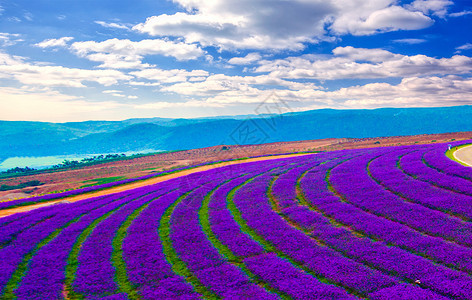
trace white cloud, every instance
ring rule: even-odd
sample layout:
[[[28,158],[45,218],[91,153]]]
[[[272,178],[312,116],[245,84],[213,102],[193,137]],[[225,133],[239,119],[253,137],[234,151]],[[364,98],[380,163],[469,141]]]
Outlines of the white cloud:
[[[472,48],[472,43],[467,43],[461,46],[457,47],[456,46],[456,50],[471,50]]]
[[[449,58],[441,58],[439,59],[422,55],[409,56],[392,53],[388,51],[380,49],[370,49],[347,47],[339,47],[333,50],[333,56],[328,58],[320,59],[318,57],[310,56],[290,57],[282,60],[266,61],[262,61],[260,66],[254,72],[269,73],[272,77],[283,78],[305,78],[321,80],[347,79],[360,78],[386,78],[437,75],[460,74],[469,74],[472,70],[472,58],[465,56],[456,55]]]
[[[187,43],[200,43],[203,47],[212,46],[225,50],[247,49],[298,50],[304,49],[306,43],[314,43],[321,40],[333,40],[334,36],[347,34],[360,35],[367,35],[391,31],[404,30],[417,30],[431,26],[434,21],[425,14],[431,13],[440,16],[449,2],[445,0],[416,1],[412,4],[404,7],[398,5],[398,0],[311,0],[273,1],[269,3],[265,0],[220,0],[208,1],[186,0],[173,0],[187,11],[171,15],[163,14],[150,17],[144,22],[133,27],[134,30],[154,36],[183,38]]]
[[[68,42],[74,39],[73,37],[62,37],[58,39],[47,39],[39,43],[35,44],[35,46],[42,48],[61,47],[66,47],[68,46]]]
[[[448,7],[454,4],[452,1],[446,0],[415,0],[409,5],[407,7],[412,10],[419,11],[425,14],[431,14],[435,15],[439,17],[445,17],[447,13],[448,9]]]
[[[399,39],[393,40],[393,42],[398,43],[411,44],[411,45],[415,44],[419,44],[427,42],[427,40],[423,39],[409,38],[405,38],[403,39]]]
[[[103,27],[108,28],[121,29],[130,30],[130,29],[127,25],[111,22],[110,23],[102,21],[95,21],[95,23],[102,26]]]
[[[154,66],[143,62],[142,61],[144,57],[140,55],[125,55],[110,53],[92,53],[85,56],[88,60],[101,63],[101,64],[97,66],[98,68],[121,69],[136,69],[149,68]]]
[[[391,107],[415,107],[446,106],[472,104],[472,79],[453,76],[447,76],[443,78],[435,77],[428,77],[424,78],[414,77],[405,78],[397,85],[385,83],[373,83],[360,86],[354,86],[331,91],[308,89],[289,90],[285,89],[266,89],[250,88],[243,90],[226,90],[213,95],[208,95],[200,101],[211,104],[219,104],[225,107],[229,105],[235,106],[260,103],[275,94],[278,98],[294,106],[298,110],[303,110],[321,108],[368,108]]]
[[[33,20],[33,15],[29,12],[25,12],[23,16],[26,20],[31,21]]]
[[[182,102],[163,102],[161,101],[134,105],[133,108],[140,110],[144,110],[148,111],[151,110],[158,111],[164,109],[178,109],[180,113],[182,108],[202,108],[202,107],[206,108],[213,107],[213,108],[218,107],[225,107],[218,103],[212,103],[207,101],[191,100]],[[181,114],[176,116],[181,117]]]
[[[463,11],[461,12],[451,13],[447,16],[452,17],[459,17],[467,15],[472,14],[472,11]]]
[[[235,49],[239,48],[260,49],[285,49],[300,50],[304,48],[303,43],[316,40],[312,37],[321,37],[325,34],[324,26],[327,16],[335,12],[333,7],[329,2],[321,0],[307,1],[302,0],[294,1],[274,1],[269,4],[265,1],[257,0],[235,0],[197,1],[175,0],[187,10],[186,14],[181,12],[172,15],[159,15],[148,18],[145,23],[137,25],[132,29],[155,36],[171,36],[182,37],[189,43],[199,42],[203,46],[215,46],[222,49]]]
[[[102,93],[116,97],[126,98],[126,94],[125,96],[122,91],[118,90],[105,90],[103,91],[102,92]]]
[[[11,17],[10,17],[7,19],[8,21],[13,22],[20,23],[21,21],[22,20],[17,17],[13,16]]]
[[[472,80],[453,76],[448,76],[443,78],[436,77],[420,78],[416,77],[404,78],[399,85],[392,85],[385,83],[378,83],[341,89],[325,95],[342,102],[345,107],[358,108],[397,107],[447,106],[468,104],[472,104]]]
[[[208,76],[210,74],[206,71],[202,70],[194,70],[190,71],[178,69],[169,70],[157,69],[145,69],[145,70],[130,72],[130,74],[135,76],[141,78],[153,81],[157,81],[160,83],[165,83],[184,82],[188,80],[193,78],[192,82],[196,77],[198,81],[199,80]]]
[[[234,57],[229,60],[228,63],[236,65],[246,65],[251,64],[261,59],[261,55],[258,53],[250,53],[243,57]]]
[[[206,79],[199,81],[183,81],[170,85],[162,86],[160,90],[162,91],[175,93],[188,96],[215,96],[223,94],[232,94],[237,95],[239,92],[243,99],[244,95],[251,91],[257,92],[259,86],[274,87],[274,86],[286,88],[293,90],[319,89],[319,87],[311,83],[300,83],[273,77],[267,75],[253,76],[230,76],[222,74],[209,75]]]
[[[204,51],[194,44],[187,44],[182,42],[157,39],[147,39],[135,42],[127,39],[118,39],[114,38],[100,42],[90,41],[80,42],[76,42],[71,45],[71,50],[78,55],[93,61],[102,62],[99,67],[104,68],[127,69],[142,68],[152,67],[151,65],[142,63],[143,55],[160,55],[173,57],[179,60],[183,61],[196,59],[204,55]]]
[[[416,30],[425,28],[431,26],[434,21],[420,12],[413,12],[398,6],[389,6],[389,7],[372,12],[365,20],[359,17],[354,21],[349,21],[348,23],[340,22],[341,19],[337,19],[333,24],[331,28],[338,33],[350,33],[354,35],[368,35],[385,32],[403,30]]]
[[[40,63],[26,63],[24,58],[16,56],[11,56],[5,53],[0,52],[0,78],[4,78],[15,79],[20,82],[27,85],[52,86],[85,87],[84,82],[95,82],[105,86],[116,84],[120,81],[125,80],[130,80],[132,77],[116,70],[90,70],[74,68],[68,68],[60,66],[54,66],[44,65]]]
[[[4,33],[0,32],[0,46],[2,47],[6,47],[14,45],[19,42],[21,42],[25,40],[18,38],[21,36],[18,34]]]

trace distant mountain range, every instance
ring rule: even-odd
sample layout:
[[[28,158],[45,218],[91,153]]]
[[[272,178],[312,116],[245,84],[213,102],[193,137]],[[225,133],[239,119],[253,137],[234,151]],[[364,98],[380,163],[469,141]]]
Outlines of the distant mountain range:
[[[63,123],[32,122],[22,121],[0,121],[0,161],[13,156],[37,156],[96,153],[118,153],[128,151],[137,151],[145,149],[174,150],[197,148],[223,144],[249,144],[330,138],[357,138],[472,131],[472,106],[457,106],[455,107],[427,108],[388,108],[369,110],[343,110],[325,109],[275,115],[253,115],[215,118],[179,119],[153,118],[141,119],[132,119],[121,121],[94,121]]]

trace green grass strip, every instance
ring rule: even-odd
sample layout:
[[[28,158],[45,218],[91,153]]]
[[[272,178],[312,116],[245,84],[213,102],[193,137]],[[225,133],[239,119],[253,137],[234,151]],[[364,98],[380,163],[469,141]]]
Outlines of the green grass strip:
[[[204,232],[208,239],[221,255],[225,257],[229,262],[242,270],[249,278],[253,282],[270,292],[277,295],[283,299],[291,299],[288,295],[272,287],[266,282],[261,280],[246,267],[243,262],[241,257],[236,256],[227,246],[220,242],[214,233],[211,227],[209,220],[209,203],[211,200],[211,198],[220,185],[206,195],[198,213],[200,223]]]
[[[129,299],[134,300],[141,299],[134,285],[130,281],[127,272],[126,264],[123,257],[123,242],[127,234],[128,229],[134,220],[139,216],[141,212],[149,206],[156,198],[153,198],[145,203],[140,207],[133,211],[133,213],[129,215],[123,223],[118,230],[116,235],[113,240],[112,245],[113,249],[112,256],[112,263],[116,271],[115,276],[115,280],[119,287],[120,292],[123,292],[127,294]]]
[[[220,242],[212,230],[209,220],[209,203],[213,194],[221,186],[219,186],[212,190],[206,195],[198,212],[199,220],[203,230],[208,239],[218,251],[222,255],[228,259],[228,261],[234,264],[240,264],[242,260],[233,253],[227,246]]]
[[[100,217],[96,219],[81,233],[74,244],[72,249],[68,257],[65,273],[65,290],[67,293],[68,299],[84,299],[84,296],[74,290],[72,285],[75,279],[77,269],[79,264],[78,259],[79,254],[81,249],[81,246],[91,234],[95,228],[99,223],[107,218],[116,211],[128,203],[127,202],[112,210],[106,213]]]
[[[30,262],[33,257],[42,247],[46,245],[59,235],[63,229],[80,220],[85,213],[56,229],[52,233],[38,243],[34,249],[24,256],[22,262],[20,263],[5,287],[4,296],[3,294],[2,299],[18,299],[14,292],[19,286],[21,282],[29,267]]]
[[[276,248],[269,242],[259,235],[257,233],[254,229],[248,226],[241,213],[237,207],[234,201],[234,196],[237,191],[241,188],[249,183],[259,176],[251,178],[236,187],[230,191],[227,197],[227,206],[236,222],[237,222],[242,231],[249,235],[254,240],[260,244],[264,249],[265,251],[270,252],[276,252]]]
[[[181,196],[172,204],[167,208],[165,212],[160,221],[160,224],[158,230],[159,236],[161,240],[163,248],[163,251],[167,260],[171,265],[174,272],[179,275],[182,276],[193,286],[194,290],[202,295],[207,299],[220,299],[220,297],[211,292],[207,287],[202,284],[198,278],[194,276],[183,261],[179,257],[176,251],[173,247],[171,238],[170,237],[171,232],[170,227],[170,220],[171,216],[175,209],[178,204],[190,194],[193,190],[186,193]]]
[[[455,158],[454,153],[455,152],[460,149],[466,147],[471,146],[472,144],[465,144],[459,146],[451,147],[451,149],[446,151],[445,154],[448,158],[460,164],[465,166],[469,167],[471,166]]]
[[[79,187],[82,188],[98,185],[105,184],[121,180],[126,179],[125,176],[117,176],[113,177],[106,177],[102,178],[94,179],[84,181],[82,182],[86,184]]]

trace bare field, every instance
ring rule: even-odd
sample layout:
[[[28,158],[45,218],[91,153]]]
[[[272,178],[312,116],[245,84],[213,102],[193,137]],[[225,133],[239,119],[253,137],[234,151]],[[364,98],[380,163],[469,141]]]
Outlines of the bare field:
[[[311,151],[331,151],[345,149],[351,149],[403,145],[421,144],[445,142],[453,140],[463,140],[472,138],[472,132],[459,132],[461,133],[430,134],[411,136],[386,137],[357,139],[344,138],[272,143],[256,145],[224,145],[152,155],[133,159],[106,163],[75,169],[56,172],[47,172],[39,174],[10,178],[0,179],[0,185],[17,185],[25,182],[37,180],[45,184],[39,186],[0,192],[0,201],[10,199],[19,198],[18,195],[24,196],[26,194],[32,196],[71,189],[76,189],[88,184],[92,184],[111,177],[133,178],[164,170],[210,162],[264,155]]]

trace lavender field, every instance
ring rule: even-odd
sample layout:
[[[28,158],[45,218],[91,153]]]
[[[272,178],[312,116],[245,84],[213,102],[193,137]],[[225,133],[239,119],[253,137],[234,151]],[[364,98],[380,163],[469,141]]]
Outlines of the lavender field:
[[[228,166],[173,179],[158,184],[111,195],[70,203],[59,204],[5,217],[0,219],[0,294],[2,299],[472,299],[472,168],[465,167],[444,156],[448,145],[437,144],[336,151]],[[31,203],[30,199],[3,203],[0,209]],[[51,195],[32,199],[38,202],[49,200]]]

